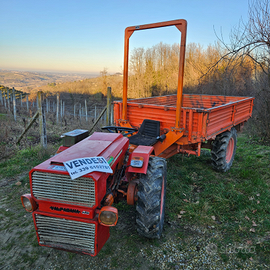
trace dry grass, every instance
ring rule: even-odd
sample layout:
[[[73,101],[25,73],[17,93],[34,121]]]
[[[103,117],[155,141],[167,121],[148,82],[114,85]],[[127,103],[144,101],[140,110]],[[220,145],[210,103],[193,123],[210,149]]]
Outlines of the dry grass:
[[[27,112],[25,107],[17,106],[16,122],[12,113],[0,105],[0,160],[3,159],[9,158],[19,150],[34,147],[40,144],[40,140],[38,118],[24,136],[19,145],[16,143],[19,136],[23,131],[36,111],[36,107],[31,106],[29,112]],[[49,111],[46,115],[46,122],[47,138],[48,144],[58,145],[62,142],[60,136],[64,133],[76,129],[84,129],[89,130],[92,126],[94,122],[94,115],[93,110],[91,115],[88,114],[87,122],[85,116],[80,117],[78,110],[79,108],[79,103],[84,104],[84,100],[88,99],[88,110],[97,106],[99,110],[97,110],[97,117],[101,108],[103,108],[106,101],[94,99],[93,96],[78,94],[72,94],[72,98],[70,98],[70,94],[66,93],[61,93],[61,100],[65,100],[65,115],[61,118],[59,112],[59,121],[57,124],[56,112]],[[105,124],[102,119],[95,129],[95,131],[100,131],[101,126]],[[76,116],[74,118],[74,103],[77,104]],[[54,97],[50,97],[52,102],[53,98]]]

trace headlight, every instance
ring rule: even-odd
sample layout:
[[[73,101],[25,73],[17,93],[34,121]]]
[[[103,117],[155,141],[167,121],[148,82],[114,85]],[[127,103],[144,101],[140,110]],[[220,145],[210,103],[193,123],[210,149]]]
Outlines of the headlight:
[[[118,210],[114,207],[108,206],[104,206],[100,211],[98,219],[100,224],[104,225],[105,226],[115,226],[117,222],[118,218]]]
[[[133,167],[138,168],[142,168],[143,166],[143,157],[138,157],[136,156],[132,158],[131,161],[130,165]]]
[[[25,197],[23,197],[23,204],[26,210],[28,211],[32,211],[32,207],[31,203],[29,199]]]
[[[26,194],[21,196],[21,200],[22,204],[26,211],[31,212],[33,212],[37,207],[36,203],[31,196],[31,194]]]

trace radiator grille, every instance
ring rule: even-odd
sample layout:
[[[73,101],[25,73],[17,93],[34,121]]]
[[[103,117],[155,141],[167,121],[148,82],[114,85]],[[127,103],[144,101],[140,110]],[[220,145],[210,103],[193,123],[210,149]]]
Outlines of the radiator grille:
[[[69,204],[89,207],[93,207],[95,204],[95,184],[93,179],[91,178],[82,177],[72,180],[69,175],[65,175],[49,173],[39,172],[37,171],[32,173],[32,188],[34,197],[38,199],[38,200],[47,199],[57,202]]]
[[[87,223],[71,220],[35,214],[36,223],[37,227],[37,231],[40,239],[40,244],[48,246],[72,251],[83,252],[94,254],[95,244],[95,223]]]

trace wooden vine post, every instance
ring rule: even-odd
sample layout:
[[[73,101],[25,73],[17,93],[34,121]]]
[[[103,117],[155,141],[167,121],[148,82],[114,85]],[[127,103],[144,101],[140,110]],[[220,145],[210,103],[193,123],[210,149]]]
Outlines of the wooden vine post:
[[[13,86],[12,90],[13,102],[13,109],[14,119],[16,123],[16,103],[15,90]]]
[[[44,107],[42,103],[42,91],[40,91],[36,94],[38,94],[38,104],[39,120],[40,138],[41,145],[43,148],[47,148],[47,140],[46,127],[46,123],[45,112]]]
[[[59,93],[57,93],[57,102],[56,106],[57,104],[56,111],[56,121],[58,125],[59,121]]]
[[[107,109],[106,120],[106,124],[107,126],[110,125],[110,119],[111,105],[111,101],[112,97],[111,92],[111,87],[108,87],[107,90]]]

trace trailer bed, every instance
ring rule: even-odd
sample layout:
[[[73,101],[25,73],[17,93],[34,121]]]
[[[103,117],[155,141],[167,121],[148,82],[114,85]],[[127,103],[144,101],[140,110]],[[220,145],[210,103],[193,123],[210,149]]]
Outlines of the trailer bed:
[[[181,120],[180,127],[184,129],[184,138],[177,143],[183,144],[188,140],[189,143],[195,143],[204,141],[215,138],[216,135],[235,126],[240,125],[249,119],[252,114],[253,102],[254,98],[250,97],[222,96],[212,95],[199,95],[183,94],[183,99],[181,111]],[[131,126],[139,128],[144,119],[148,119],[160,121],[161,134],[169,132],[175,126],[176,110],[176,95],[166,95],[168,96],[163,96],[135,99],[131,99],[127,101],[127,118]],[[114,104],[114,117],[116,125],[120,125],[120,119],[122,119],[122,102],[117,100]]]

